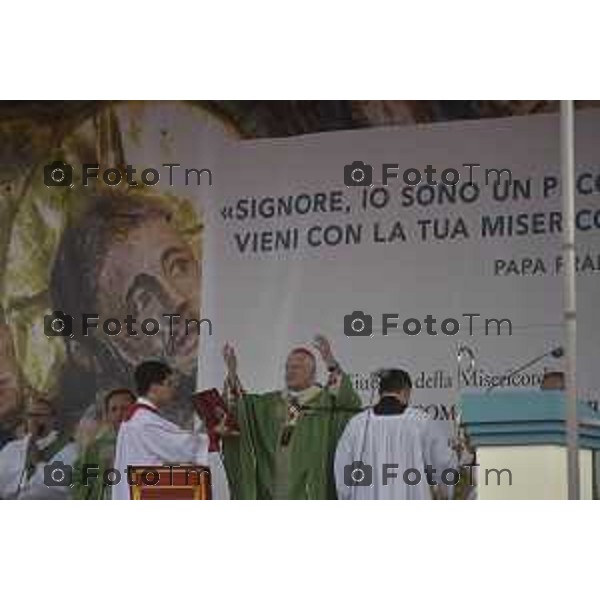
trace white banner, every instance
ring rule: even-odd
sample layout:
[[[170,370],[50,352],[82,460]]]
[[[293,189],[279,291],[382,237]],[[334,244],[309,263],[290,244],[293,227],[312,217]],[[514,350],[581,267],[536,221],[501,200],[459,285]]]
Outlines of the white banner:
[[[484,389],[498,382],[498,376],[563,343],[559,121],[555,115],[414,127],[328,133],[294,138],[245,142],[227,149],[221,176],[211,190],[216,194],[207,209],[202,314],[214,324],[213,336],[202,336],[199,387],[220,386],[224,373],[220,349],[227,340],[237,348],[241,380],[249,390],[264,391],[283,387],[285,358],[292,347],[309,344],[316,332],[329,336],[336,356],[366,401],[370,400],[369,374],[382,367],[405,367],[413,377],[415,403],[429,406],[432,416],[447,420],[457,393],[457,347],[464,343],[475,353],[475,370],[459,384]],[[581,398],[597,401],[600,378],[597,362],[600,334],[596,312],[600,288],[600,161],[596,144],[600,136],[600,113],[578,114],[576,131],[578,295],[578,380]],[[549,357],[510,380],[501,381],[502,386],[538,388],[544,370],[561,370],[562,360]],[[367,335],[346,335],[349,323],[359,316],[361,310]],[[346,186],[344,176],[367,177],[372,167],[372,186]],[[409,186],[416,178],[419,170],[422,183]]]

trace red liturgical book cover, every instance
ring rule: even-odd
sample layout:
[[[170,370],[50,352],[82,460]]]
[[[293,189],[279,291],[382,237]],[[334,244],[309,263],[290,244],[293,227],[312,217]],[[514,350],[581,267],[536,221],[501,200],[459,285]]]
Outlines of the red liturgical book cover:
[[[239,434],[239,428],[234,416],[227,407],[219,391],[214,388],[195,393],[192,397],[192,401],[196,411],[206,426],[210,441],[209,452],[219,451],[219,442],[222,436],[234,435]]]

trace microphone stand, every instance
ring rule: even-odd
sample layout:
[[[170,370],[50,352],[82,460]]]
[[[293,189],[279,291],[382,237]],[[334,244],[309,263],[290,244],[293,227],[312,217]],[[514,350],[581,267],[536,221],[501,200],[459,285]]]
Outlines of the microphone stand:
[[[557,347],[533,359],[513,370],[507,372],[501,376],[499,381],[494,384],[487,389],[486,394],[492,393],[490,392],[501,385],[503,380],[505,380],[519,373],[536,364],[545,358],[551,356],[554,358],[561,358],[564,354],[564,349],[561,347]]]
[[[462,421],[462,415],[460,411],[460,399],[462,388],[462,374],[474,371],[476,364],[475,352],[465,344],[459,343],[456,351],[457,371],[457,385],[455,405],[456,409],[453,425],[452,448],[456,455],[457,467],[460,475],[458,483],[453,487],[452,500],[466,500],[470,492],[469,488],[473,485],[471,468],[476,464],[476,458],[475,451],[471,448],[470,441]],[[438,485],[435,491],[439,499],[450,499],[449,494]],[[471,456],[472,459],[465,463],[465,456]],[[466,480],[471,483],[461,483]],[[469,468],[468,477],[466,472]]]

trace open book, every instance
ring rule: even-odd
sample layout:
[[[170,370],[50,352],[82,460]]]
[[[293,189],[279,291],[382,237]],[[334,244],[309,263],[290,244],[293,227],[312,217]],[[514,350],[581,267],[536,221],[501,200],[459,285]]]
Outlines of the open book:
[[[209,452],[219,451],[219,444],[221,437],[225,436],[238,435],[240,431],[235,418],[226,405],[219,391],[215,387],[195,393],[192,397],[192,402],[198,415],[199,415],[206,427],[210,441]]]

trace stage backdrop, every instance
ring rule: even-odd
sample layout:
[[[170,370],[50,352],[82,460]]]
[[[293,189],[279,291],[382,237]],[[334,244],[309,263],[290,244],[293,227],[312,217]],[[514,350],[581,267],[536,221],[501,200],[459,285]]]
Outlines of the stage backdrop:
[[[216,146],[235,136],[224,122],[203,110],[185,103],[127,103],[98,106],[98,112],[56,127],[64,136],[58,140],[56,130],[40,127],[34,130],[24,126],[11,136],[16,147],[3,147],[6,158],[0,160],[0,181],[4,168],[13,167],[0,191],[0,442],[23,432],[24,399],[38,393],[54,400],[63,426],[73,430],[84,415],[95,413],[109,389],[133,386],[132,375],[135,365],[151,356],[167,359],[180,376],[182,398],[188,398],[196,383],[197,340],[190,336],[185,343],[170,346],[164,336],[107,336],[100,328],[87,337],[46,337],[43,318],[58,309],[76,318],[78,332],[82,313],[113,313],[108,316],[123,319],[125,314],[162,320],[162,313],[180,313],[197,318],[201,310],[200,304],[203,203],[210,194],[210,186],[205,175],[200,186],[192,175],[186,186],[184,169],[211,169],[213,178],[221,177],[214,163]],[[81,185],[81,164],[98,162],[103,169],[127,164],[135,168],[136,187],[105,185],[100,176],[86,187]],[[43,167],[55,160],[65,161],[73,167],[73,186],[45,186]],[[143,185],[142,170],[153,167],[161,174],[157,185]],[[190,421],[191,408],[170,416]],[[174,164],[172,181],[166,164]]]
[[[285,358],[291,347],[308,344],[317,332],[330,338],[335,354],[367,402],[371,396],[368,375],[380,367],[404,367],[412,374],[415,385],[414,402],[427,406],[431,415],[445,421],[451,416],[458,386],[487,388],[497,382],[497,376],[539,354],[563,344],[559,140],[559,116],[535,117],[318,134],[282,140],[247,141],[228,148],[222,162],[228,175],[216,181],[205,215],[207,223],[203,257],[202,313],[214,323],[213,336],[202,336],[199,369],[199,387],[220,386],[224,373],[220,350],[225,341],[233,343],[238,351],[240,377],[248,389],[259,391],[282,388]],[[578,382],[582,398],[598,400],[600,379],[597,357],[600,335],[596,311],[600,288],[600,164],[597,142],[600,138],[600,113],[578,113],[576,130],[578,189]],[[561,359],[548,358],[501,387],[538,387],[544,370],[564,368]],[[372,186],[347,186],[344,179],[345,166],[360,160],[372,167]],[[372,336],[347,336],[344,330],[345,319],[357,310],[372,316]],[[459,382],[456,357],[459,344],[465,344],[475,353],[475,368]],[[461,181],[454,187],[440,184],[443,169],[457,169]],[[424,182],[416,186],[404,183],[404,170],[420,169]],[[397,164],[396,177],[382,186],[382,164]],[[423,327],[417,336],[403,331],[404,320],[418,319]],[[397,313],[396,328],[383,332],[382,313]],[[442,332],[444,319],[455,319],[461,329],[454,336]],[[426,165],[432,165],[438,185],[425,185]],[[512,178],[490,172],[486,184],[485,169],[510,169]],[[428,327],[438,335],[427,334],[427,315],[437,320]],[[451,334],[457,325],[449,320],[444,327]],[[414,333],[416,322],[406,324]]]

